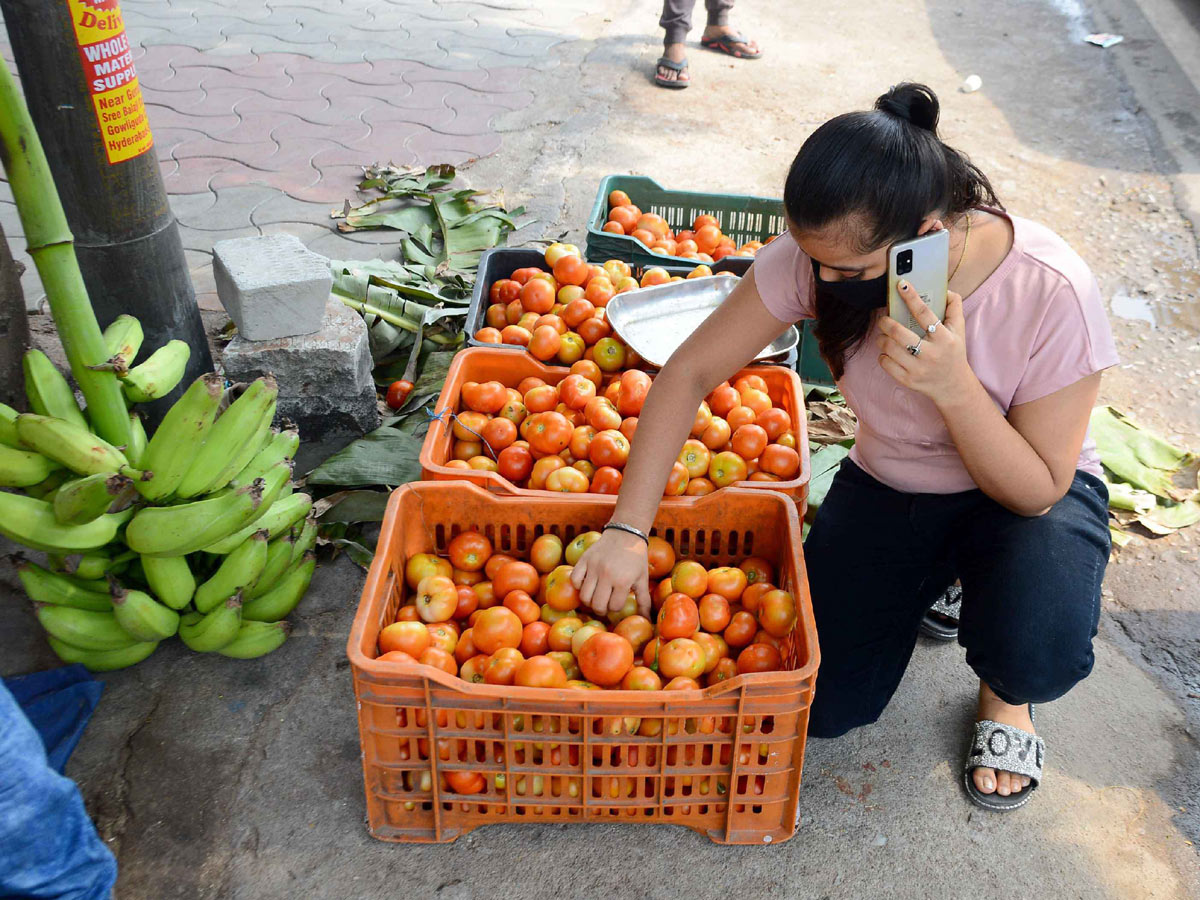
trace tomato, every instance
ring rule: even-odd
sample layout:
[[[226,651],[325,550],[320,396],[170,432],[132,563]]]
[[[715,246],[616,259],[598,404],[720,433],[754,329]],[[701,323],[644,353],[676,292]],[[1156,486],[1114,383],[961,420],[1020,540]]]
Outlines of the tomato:
[[[718,567],[708,571],[708,591],[719,594],[731,602],[738,600],[747,586],[747,576],[740,568],[730,567]]]
[[[706,477],[690,478],[685,491],[685,496],[704,496],[712,493],[716,490],[716,486]]]
[[[553,265],[553,272],[555,280],[562,284],[581,286],[586,283],[591,273],[587,263],[576,255],[566,255],[559,258]]]
[[[781,639],[774,636],[768,632],[760,628],[755,637],[752,643],[756,643],[767,644],[774,647],[782,652],[783,645]]]
[[[525,625],[519,649],[527,657],[545,654],[549,650],[548,637],[551,626],[547,623],[539,620]]]
[[[472,627],[474,643],[480,652],[491,655],[503,647],[515,648],[519,645],[523,632],[523,624],[518,616],[505,606],[495,606],[480,611]]]
[[[683,676],[678,676],[673,678],[664,686],[663,690],[667,691],[690,690],[699,690],[701,686],[698,681],[694,678]]]
[[[758,611],[758,623],[772,636],[782,638],[789,634],[796,625],[797,615],[794,598],[789,592],[781,590],[772,590],[761,598]]]
[[[529,331],[515,324],[510,324],[501,330],[501,343],[523,346],[527,346],[532,336]]]
[[[671,573],[671,584],[674,591],[682,593],[693,599],[698,599],[708,592],[708,573],[700,563],[690,560],[685,560],[677,563]]]
[[[490,327],[485,327],[475,331],[474,338],[481,343],[498,344],[502,343],[501,337],[501,333],[498,329]]]
[[[465,441],[455,440],[452,449],[453,461],[459,461],[467,463],[467,468],[471,468],[470,464],[470,460],[476,458],[483,452],[482,441]]]
[[[397,650],[402,651],[416,658],[431,644],[431,637],[429,631],[424,623],[412,621],[400,621],[391,624],[382,629],[379,635],[378,642],[379,652],[385,653]]]
[[[558,664],[562,669],[567,679],[570,680],[578,679],[581,674],[577,661],[574,655],[568,651],[558,651],[552,650],[545,655]]]
[[[451,617],[455,619],[465,619],[479,607],[479,596],[476,592],[473,586],[461,585],[457,586],[457,605]]]
[[[638,608],[636,592],[631,591],[627,594],[625,602],[619,609],[609,611],[606,617],[609,623],[614,625],[618,624],[625,619],[636,614]]]
[[[529,417],[530,427],[525,436],[534,450],[546,454],[556,454],[568,447],[573,431],[573,427],[564,416],[556,412],[542,412]]]
[[[616,404],[618,410],[623,417],[639,416],[641,412],[652,383],[649,375],[639,370],[632,369],[623,372],[619,380],[618,397]]]
[[[570,652],[573,635],[583,626],[583,621],[576,616],[571,615],[554,622],[548,635],[548,643],[552,651]]]
[[[654,636],[654,627],[648,619],[638,614],[634,614],[622,619],[614,628],[614,633],[626,639],[633,648],[635,655],[640,654],[645,645]]]
[[[715,454],[711,459],[709,469],[709,478],[718,488],[728,486],[737,482],[746,480],[748,473],[747,464],[741,456],[731,451],[725,451]]]
[[[518,428],[510,419],[502,417],[497,417],[490,420],[484,427],[481,433],[484,442],[491,451],[497,454],[502,450],[510,446],[518,438]]]
[[[520,302],[525,311],[540,314],[548,313],[554,305],[556,292],[553,286],[546,279],[532,278],[525,283],[520,292]]]
[[[622,422],[621,416],[611,402],[603,397],[594,397],[586,403],[583,411],[587,424],[597,431],[618,430]]]
[[[574,566],[585,551],[601,538],[601,533],[596,531],[589,531],[577,535],[567,546],[564,555],[568,565]]]
[[[572,637],[571,652],[578,656],[584,643],[593,635],[599,633],[607,633],[608,629],[603,622],[596,620],[586,622],[580,629],[578,629]]]
[[[412,382],[405,380],[399,380],[391,383],[386,391],[385,401],[388,406],[393,409],[399,409],[405,405],[412,391],[413,387]]]
[[[694,679],[703,674],[706,663],[706,655],[701,645],[689,638],[677,638],[665,644],[659,653],[658,670],[666,678],[685,677]]]
[[[668,641],[678,638],[689,638],[699,629],[699,615],[697,606],[694,600],[684,593],[677,592],[671,594],[662,605],[657,621],[657,632],[660,637]]]
[[[426,627],[430,635],[431,645],[453,655],[459,639],[457,631],[451,627],[451,623],[428,624]]]
[[[583,410],[589,400],[596,396],[596,386],[592,381],[582,374],[572,374],[563,379],[558,386],[559,394],[563,403],[573,410]]]
[[[757,416],[764,413],[772,408],[772,402],[768,394],[764,390],[754,389],[741,392],[741,405],[750,409],[754,412],[757,420]]]
[[[714,416],[705,431],[701,434],[699,439],[709,451],[719,452],[726,446],[731,436],[731,429],[729,424],[725,419]]]
[[[720,659],[728,655],[728,646],[721,637],[705,632],[699,632],[691,638],[703,649],[705,656],[705,663],[704,674],[714,671]]]
[[[505,595],[502,605],[516,614],[523,626],[527,625],[540,619],[540,607],[525,590],[514,590]]]
[[[597,433],[590,443],[588,458],[597,467],[611,467],[619,469],[624,467],[628,459],[630,448],[628,440],[618,430],[608,429]]]
[[[570,465],[581,472],[588,479],[589,485],[594,477],[597,467],[588,460],[577,460]],[[594,490],[590,486],[588,490]]]
[[[451,540],[447,549],[447,553],[453,566],[458,569],[473,572],[482,570],[493,551],[491,543],[484,535],[474,531],[465,531],[460,533]]]
[[[705,631],[713,633],[721,633],[728,625],[732,615],[730,605],[730,601],[719,593],[708,593],[701,598],[698,608],[700,625]]]
[[[520,268],[516,270],[511,274],[510,278],[520,285],[524,285],[536,275],[544,272],[541,268],[534,266]]]
[[[512,399],[511,396],[499,412],[499,417],[506,419],[519,427],[528,415],[528,410],[523,401],[523,398],[516,400]]]
[[[492,576],[493,589],[496,595],[502,598],[516,590],[522,590],[531,595],[537,593],[539,586],[539,577],[537,569],[528,563],[521,561],[511,560],[506,562],[495,570]]]
[[[543,384],[531,388],[523,394],[523,401],[529,413],[534,414],[553,410],[560,400],[557,387]]]
[[[544,326],[550,326],[559,334],[560,338],[567,333],[568,329],[564,320],[553,312],[541,316],[535,321],[534,326],[535,330]]]
[[[753,643],[743,649],[739,654],[737,660],[737,670],[739,674],[776,671],[782,667],[782,658],[778,649],[767,644]]]
[[[729,647],[744,647],[752,641],[758,629],[758,624],[753,614],[743,610],[733,614],[730,623],[724,631],[723,636]]]
[[[438,668],[451,675],[458,675],[458,665],[452,654],[431,645],[418,657],[418,662]]]
[[[633,648],[629,641],[617,634],[604,632],[591,635],[583,644],[577,656],[580,669],[586,679],[603,687],[613,686],[620,683],[633,664]]]
[[[608,384],[603,393],[604,398],[608,400],[615,407],[620,395],[620,383],[619,379],[614,379]]]
[[[797,447],[795,435],[791,432],[786,432],[780,435],[776,441],[776,444],[793,450]]]
[[[581,336],[574,332],[569,331],[561,336],[560,347],[555,360],[561,365],[570,365],[580,360],[587,348]]]
[[[748,586],[742,594],[740,599],[743,606],[746,610],[752,613],[757,613],[760,605],[761,599],[767,593],[776,588],[768,582],[759,582]]]
[[[790,479],[796,476],[800,468],[800,458],[796,450],[777,444],[772,444],[764,449],[760,459],[760,467],[764,471],[784,479]]]
[[[711,454],[708,448],[699,440],[689,439],[684,444],[677,461],[682,463],[687,471],[689,478],[705,476],[708,470]]]
[[[618,494],[623,480],[622,471],[610,466],[598,467],[591,479],[590,491],[597,494],[614,495]]]
[[[757,417],[756,424],[762,427],[767,434],[769,441],[775,441],[782,435],[790,431],[791,425],[791,419],[786,411],[777,407],[772,407]]]
[[[405,569],[405,580],[409,587],[415,590],[421,580],[430,575],[442,575],[449,577],[452,573],[452,567],[449,561],[432,554],[418,553],[408,559]]]
[[[562,540],[556,535],[547,533],[536,538],[530,549],[530,563],[541,573],[549,573],[561,563],[563,548]]]
[[[586,474],[573,466],[565,466],[555,470],[546,479],[545,489],[550,491],[568,493],[586,493],[589,489],[589,480]]]
[[[501,476],[514,483],[521,482],[528,478],[532,470],[534,462],[529,450],[514,445],[501,450],[497,458],[498,471]]]
[[[606,320],[596,315],[578,324],[576,331],[588,347],[593,347],[602,340],[608,338],[612,331],[611,326]],[[585,354],[585,359],[589,359]]]
[[[421,619],[426,623],[447,621],[453,615],[458,603],[457,587],[449,577],[438,575],[424,577],[418,585],[414,602]]]
[[[511,279],[501,279],[495,283],[494,288],[498,286],[497,297],[494,302],[503,303],[508,303],[519,299],[524,282],[509,278]]]
[[[693,423],[690,433],[693,438],[698,438],[703,435],[711,423],[713,416],[710,408],[707,402],[702,401],[695,417]]]
[[[676,460],[672,465],[663,493],[664,496],[680,496],[684,494],[689,480],[688,468],[681,462]]]
[[[662,681],[656,672],[645,666],[635,666],[626,673],[620,685],[621,690],[662,690]]]
[[[770,562],[760,557],[751,557],[742,561],[739,566],[746,575],[748,585],[764,582],[772,582],[774,578],[774,568]]]
[[[565,688],[567,680],[566,673],[561,665],[553,659],[543,655],[533,657],[524,661],[517,670],[514,682],[517,686],[556,688]]]
[[[717,665],[706,677],[706,685],[711,686],[720,683],[737,675],[738,671],[736,661],[728,657],[724,657],[718,661]]]
[[[541,361],[546,362],[555,358],[561,347],[561,335],[553,326],[549,325],[536,326],[536,322],[528,347],[528,352]]]
[[[626,348],[618,339],[611,337],[603,337],[595,343],[595,361],[602,371],[611,372],[619,371],[624,367],[626,360]]]
[[[503,384],[498,381],[489,381],[484,383],[470,382],[464,383],[461,390],[462,401],[468,410],[486,414],[495,414],[499,412],[508,400],[507,390]]]
[[[553,609],[560,611],[569,611],[577,608],[580,602],[579,595],[571,580],[573,566],[563,565],[555,568],[547,577],[545,588],[545,603]]]
[[[397,612],[396,617],[396,621],[410,621],[417,622],[421,621],[418,611],[414,605],[409,604],[400,608]]]
[[[482,431],[489,419],[486,414],[472,411],[464,411],[456,415],[453,420],[452,429],[453,436],[459,441],[466,442],[478,442]]]
[[[566,463],[560,456],[546,456],[535,462],[526,486],[530,489],[537,490],[544,490],[547,486],[547,480],[550,474],[559,469],[566,467]]]
[[[468,628],[463,631],[458,640],[454,653],[456,660],[461,664],[465,662],[471,658],[480,654],[474,643],[473,636],[473,629]]]
[[[480,654],[474,654],[460,663],[459,677],[468,682],[477,684],[485,681],[485,672],[491,658]]]
[[[498,653],[490,658],[488,663],[484,669],[484,679],[487,684],[513,685],[517,670],[525,659],[512,655],[502,655]]]
[[[768,442],[768,435],[764,428],[757,424],[750,424],[739,427],[733,434],[731,438],[732,450],[746,460],[755,459],[766,449]]]

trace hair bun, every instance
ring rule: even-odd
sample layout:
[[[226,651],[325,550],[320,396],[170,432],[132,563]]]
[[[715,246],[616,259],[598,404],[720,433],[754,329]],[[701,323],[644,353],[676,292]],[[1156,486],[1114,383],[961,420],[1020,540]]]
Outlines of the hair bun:
[[[902,83],[894,86],[876,100],[875,109],[885,112],[919,127],[936,133],[939,116],[939,102],[932,89],[922,84],[914,83]]]

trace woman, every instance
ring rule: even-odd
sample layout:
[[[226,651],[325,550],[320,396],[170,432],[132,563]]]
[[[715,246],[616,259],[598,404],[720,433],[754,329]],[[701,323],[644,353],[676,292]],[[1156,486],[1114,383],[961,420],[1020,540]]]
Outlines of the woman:
[[[809,733],[830,738],[876,720],[894,693],[910,658],[925,609],[958,578],[963,589],[959,641],[980,681],[977,716],[963,778],[970,799],[991,810],[1008,810],[1026,803],[1042,777],[1043,743],[1034,733],[1032,703],[1055,700],[1091,672],[1102,579],[1110,549],[1106,492],[1087,426],[1103,370],[1118,361],[1095,279],[1077,255],[1046,227],[1004,213],[986,176],[937,137],[938,101],[929,87],[903,83],[879,98],[873,111],[844,114],[824,124],[804,143],[791,167],[783,193],[789,231],[766,247],[725,303],[684,343],[654,380],[610,526],[573,570],[583,601],[596,611],[619,608],[632,588],[648,613],[646,541],[667,476],[702,399],[797,319],[813,318],[821,351],[860,422],[856,445],[834,480],[804,547],[822,657]],[[940,323],[904,281],[900,293],[923,332],[916,335],[885,314],[888,247],[896,242],[943,227],[950,231],[948,308]]]
[[[660,87],[677,90],[687,88],[690,83],[685,41],[692,27],[692,14],[696,0],[663,0],[663,9],[659,24],[665,31],[663,56],[657,59],[655,81]],[[762,55],[756,43],[742,36],[728,24],[728,17],[733,5],[733,0],[706,0],[707,24],[701,37],[701,47],[746,60],[758,59]]]

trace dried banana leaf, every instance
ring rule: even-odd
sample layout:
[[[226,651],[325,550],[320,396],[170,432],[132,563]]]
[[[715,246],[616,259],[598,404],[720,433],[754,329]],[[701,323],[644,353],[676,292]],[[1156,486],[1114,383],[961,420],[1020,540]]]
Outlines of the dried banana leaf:
[[[1104,466],[1122,481],[1168,500],[1181,501],[1189,499],[1197,493],[1195,476],[1192,472],[1189,484],[1182,484],[1182,478],[1198,460],[1194,454],[1176,447],[1134,422],[1128,415],[1110,406],[1100,406],[1093,410],[1091,418],[1091,433]]]

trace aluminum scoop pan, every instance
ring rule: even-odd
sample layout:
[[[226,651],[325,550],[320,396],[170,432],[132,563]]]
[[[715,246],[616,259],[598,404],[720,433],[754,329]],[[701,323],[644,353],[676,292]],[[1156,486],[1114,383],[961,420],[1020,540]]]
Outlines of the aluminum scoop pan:
[[[611,299],[606,308],[606,315],[615,332],[650,365],[661,368],[673,353],[712,312],[723,302],[740,280],[731,275],[714,275],[658,285],[617,295]],[[789,326],[787,330],[755,357],[756,361],[783,360],[799,343],[799,332],[795,326]]]

